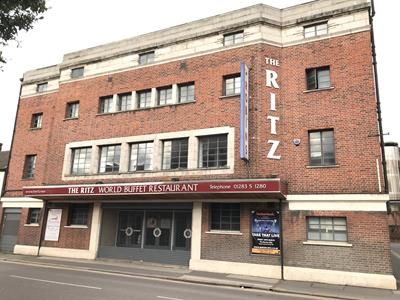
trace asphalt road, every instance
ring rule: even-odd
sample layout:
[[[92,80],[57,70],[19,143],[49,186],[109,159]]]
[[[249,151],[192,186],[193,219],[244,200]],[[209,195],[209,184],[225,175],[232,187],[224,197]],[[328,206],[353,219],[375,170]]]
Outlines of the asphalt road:
[[[37,266],[26,264],[18,264],[7,262],[0,262],[0,300],[7,300],[48,300],[64,300],[106,299],[111,300],[137,299],[144,300],[150,299],[159,300],[190,300],[194,299],[219,300],[231,300],[242,299],[251,300],[255,299],[282,300],[311,299],[317,298],[291,295],[278,294],[262,291],[194,284],[156,279],[147,279],[129,276],[87,271],[79,271],[60,268]]]

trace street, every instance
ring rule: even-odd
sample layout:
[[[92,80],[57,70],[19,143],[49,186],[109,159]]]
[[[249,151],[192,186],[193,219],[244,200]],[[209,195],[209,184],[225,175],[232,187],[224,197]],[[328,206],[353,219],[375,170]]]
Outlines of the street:
[[[228,288],[156,279],[145,279],[133,276],[114,274],[109,274],[87,270],[70,270],[66,268],[35,266],[27,264],[5,262],[1,261],[0,266],[0,299],[11,300],[38,299],[42,300],[51,299],[66,299],[70,300],[77,299],[113,299],[117,300],[130,299],[162,299],[166,300],[217,299],[250,299],[288,300],[293,299],[318,299],[313,297],[278,294],[262,291],[233,288]]]

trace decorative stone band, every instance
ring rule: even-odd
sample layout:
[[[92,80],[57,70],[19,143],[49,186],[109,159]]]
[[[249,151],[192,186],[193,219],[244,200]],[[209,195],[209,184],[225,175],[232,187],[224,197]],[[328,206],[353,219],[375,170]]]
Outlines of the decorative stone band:
[[[39,199],[27,197],[2,197],[0,203],[1,201],[1,206],[4,208],[42,208],[43,206],[43,201]]]

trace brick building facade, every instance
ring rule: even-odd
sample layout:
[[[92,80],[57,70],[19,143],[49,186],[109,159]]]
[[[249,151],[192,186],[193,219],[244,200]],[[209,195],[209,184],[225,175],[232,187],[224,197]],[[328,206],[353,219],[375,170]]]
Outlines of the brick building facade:
[[[89,258],[107,257],[189,265],[191,269],[395,289],[396,283],[392,274],[386,204],[389,198],[384,192],[384,177],[377,119],[373,67],[371,63],[370,3],[365,0],[332,2],[320,0],[280,10],[266,5],[258,5],[163,30],[65,55],[61,64],[27,72],[23,78],[3,209],[21,210],[13,251],[17,253]]]

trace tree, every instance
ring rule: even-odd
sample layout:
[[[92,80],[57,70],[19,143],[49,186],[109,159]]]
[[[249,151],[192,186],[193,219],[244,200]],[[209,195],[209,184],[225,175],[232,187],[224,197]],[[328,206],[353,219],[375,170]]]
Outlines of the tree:
[[[43,14],[47,9],[46,4],[46,0],[0,0],[0,65],[6,63],[6,60],[2,54],[1,48],[7,45],[9,41],[16,41],[18,32],[22,30],[28,31],[33,28],[33,24],[37,21],[43,18]]]

